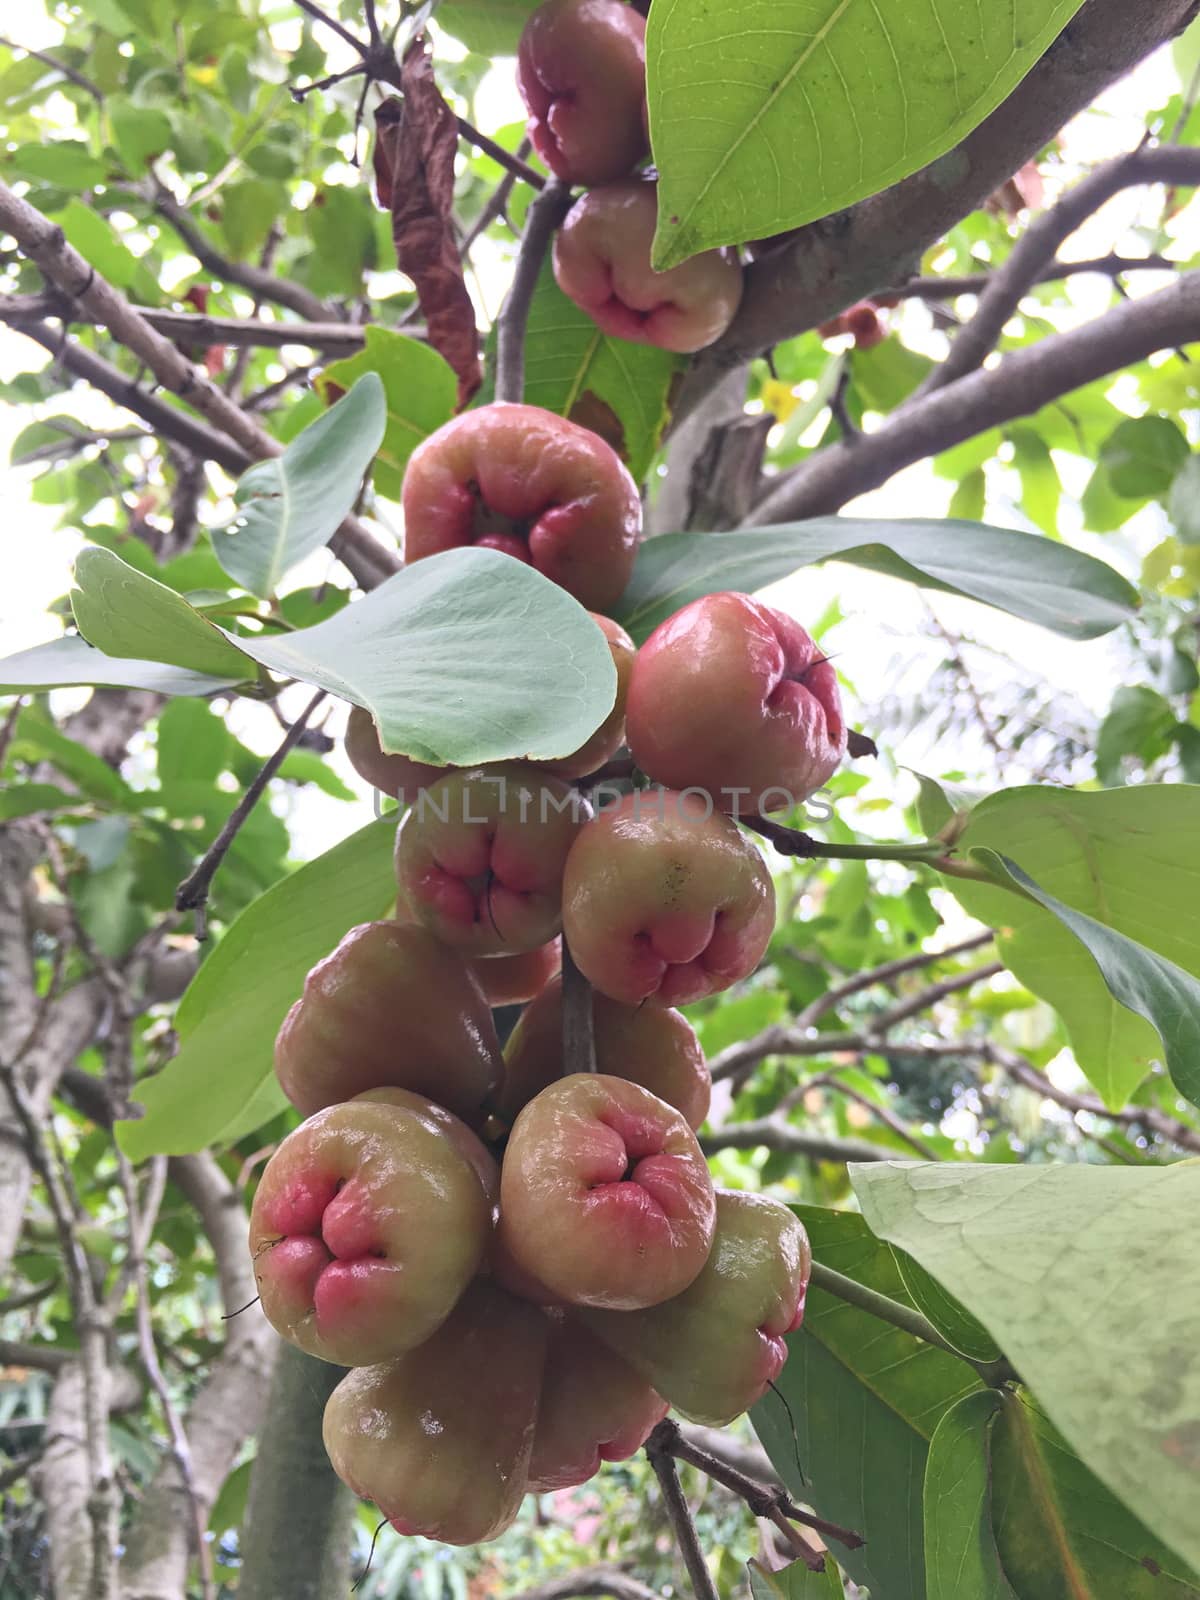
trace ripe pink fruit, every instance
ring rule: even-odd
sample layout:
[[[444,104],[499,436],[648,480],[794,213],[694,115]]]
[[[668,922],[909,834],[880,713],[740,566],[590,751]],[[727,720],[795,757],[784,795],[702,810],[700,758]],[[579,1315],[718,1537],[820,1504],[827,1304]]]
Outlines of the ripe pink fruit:
[[[327,1402],[323,1427],[325,1446],[335,1471],[356,1494],[375,1503],[398,1532],[465,1546],[496,1538],[514,1520],[525,1492],[549,1330],[544,1314],[483,1282],[474,1282],[434,1337],[398,1359],[350,1372]]]
[[[518,45],[517,84],[529,113],[529,134],[535,148],[552,172],[569,184],[594,185],[624,176],[648,153],[645,98],[644,19],[633,7],[616,0],[549,0],[530,16]]]
[[[412,803],[417,793],[449,772],[452,768],[427,765],[402,755],[383,753],[373,717],[364,708],[351,707],[344,740],[345,752],[352,765],[362,778],[384,793],[404,803]]]
[[[662,1005],[685,1005],[728,987],[752,972],[766,950],[774,926],[775,888],[761,856],[727,817],[710,809],[700,795],[647,789],[627,796],[586,824],[570,850],[563,882],[563,920],[566,939],[582,972],[602,994],[631,1006],[648,999]]]
[[[805,630],[785,614],[738,593],[722,592],[698,598],[661,624],[643,644],[634,667],[627,706],[627,735],[636,763],[659,783],[707,791],[718,808],[739,815],[790,808],[816,791],[832,774],[845,755],[847,733],[834,669]]]
[[[637,655],[637,649],[629,635],[619,624],[600,614],[592,613],[592,620],[598,625],[608,641],[617,675],[616,698],[611,712],[594,734],[572,755],[555,760],[538,762],[539,768],[565,778],[578,778],[594,772],[613,756],[622,745],[625,737],[625,711],[628,687]]]
[[[598,1071],[638,1084],[681,1112],[692,1129],[698,1129],[707,1115],[711,1091],[711,1079],[694,1029],[680,1012],[667,1007],[622,1005],[593,990],[593,1024]],[[562,980],[556,976],[523,1011],[505,1046],[504,1081],[496,1102],[497,1115],[509,1121],[541,1090],[564,1076],[563,1041]]]
[[[557,938],[534,950],[516,955],[479,958],[469,962],[470,969],[479,984],[490,1007],[525,1003],[532,1000],[561,969],[561,940]]]
[[[787,1357],[786,1335],[800,1327],[812,1257],[804,1226],[786,1206],[759,1194],[718,1190],[716,1235],[707,1264],[690,1286],[674,1299],[646,1309],[622,1314],[588,1309],[578,1314],[595,1333],[632,1364],[672,1406],[694,1421],[723,1426],[757,1402],[781,1371]]]
[[[401,896],[409,912],[441,940],[471,956],[508,955],[537,950],[560,932],[562,876],[567,853],[586,816],[586,806],[565,782],[530,767],[511,764],[455,773],[430,787],[400,824],[394,862]]]
[[[599,436],[547,410],[522,404],[498,403],[462,414],[432,434],[411,455],[404,478],[405,556],[409,563],[459,546],[481,544],[525,560],[592,610],[602,612],[612,606],[628,583],[641,530],[641,507],[637,487],[614,451]]]
[[[701,1271],[711,1244],[714,1213],[712,1183],[694,1134],[677,1111],[635,1084],[602,1074],[573,1074],[544,1089],[519,1115],[509,1138],[502,1169],[498,1245],[517,1267],[566,1303],[623,1309],[654,1304],[680,1291]]]
[[[394,1086],[431,1099],[474,1126],[479,1124],[502,1076],[500,1048],[489,1006],[480,985],[459,956],[423,928],[383,921],[356,926],[306,977],[303,996],[290,1009],[275,1043],[275,1072],[289,1100],[305,1116],[373,1089]]]
[[[667,1404],[633,1368],[579,1322],[566,1315],[553,1323],[529,1471],[529,1491],[537,1494],[575,1486],[591,1479],[603,1461],[623,1461],[635,1453],[667,1411]]]
[[[651,247],[657,219],[657,184],[647,179],[629,179],[592,190],[575,203],[554,242],[553,265],[558,286],[609,335],[687,354],[712,344],[729,326],[740,302],[743,284],[742,268],[733,251],[715,249],[702,252],[661,273],[651,267]]]
[[[307,1353],[343,1365],[367,1365],[404,1352],[428,1339],[447,1317],[482,1262],[490,1241],[497,1173],[493,1159],[466,1126],[448,1112],[415,1095],[394,1089],[377,1091],[319,1112],[283,1140],[264,1170],[250,1213],[250,1245],[264,1313],[276,1331]]]

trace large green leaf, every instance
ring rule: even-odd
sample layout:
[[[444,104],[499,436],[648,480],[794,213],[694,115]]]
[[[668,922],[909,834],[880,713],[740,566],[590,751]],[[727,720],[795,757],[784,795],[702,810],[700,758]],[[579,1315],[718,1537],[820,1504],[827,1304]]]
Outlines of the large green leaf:
[[[321,623],[288,635],[237,639],[238,646],[268,668],[326,688],[374,713],[384,747],[435,764],[469,765],[519,756],[554,757],[576,750],[611,710],[616,691],[615,669],[604,637],[573,597],[525,564],[486,548],[472,547],[446,552],[413,564],[358,601]]]
[[[1179,1091],[1200,1106],[1200,981],[1168,960],[1090,917],[1075,911],[1045,891],[1010,859],[989,850],[974,851],[975,857],[1006,874],[1050,912],[1078,939],[1094,959],[1108,990],[1122,1006],[1149,1022],[1162,1042],[1167,1067]]]
[[[639,641],[689,600],[723,589],[754,591],[811,564],[838,559],[928,588],[966,596],[1074,639],[1092,639],[1127,621],[1138,603],[1135,590],[1109,566],[1064,545],[1034,535],[951,519],[873,520],[829,516],[786,526],[722,533],[674,534],[648,540],[640,549],[632,579],[614,614]]]
[[[143,1119],[118,1123],[117,1132],[122,1147],[134,1161],[156,1153],[184,1153],[231,1141],[265,1122],[287,1104],[273,1073],[273,1039],[289,1007],[299,997],[306,974],[354,924],[387,916],[396,894],[391,862],[395,820],[372,824],[264,892],[233,922],[180,1001],[176,1021],[182,1047],[163,1072],[137,1086],[136,1097],[146,1109]]]
[[[388,499],[400,500],[404,468],[409,457],[422,440],[453,417],[456,398],[456,376],[441,354],[429,346],[385,327],[367,325],[364,350],[327,366],[316,382],[322,393],[329,394],[336,388],[347,389],[367,373],[376,373],[382,382],[386,401],[386,419],[382,442],[372,471],[374,485]]]
[[[376,373],[367,371],[341,400],[297,435],[279,456],[255,463],[240,479],[235,496],[241,514],[228,529],[213,532],[214,549],[225,570],[243,588],[266,599],[273,595],[285,573],[328,541],[353,505],[372,460],[385,434],[385,401],[383,383]]]
[[[961,853],[984,848],[1012,858],[1048,895],[1156,953],[1187,973],[1200,974],[1200,918],[1196,913],[1196,841],[1200,834],[1200,786],[1151,785],[1082,794],[1046,787],[1018,787],[989,797],[974,808],[958,843]],[[1111,1108],[1121,1109],[1162,1051],[1153,1027],[1111,996],[1093,955],[1054,912],[1004,889],[954,878],[948,884],[969,913],[996,927],[1000,955],[1025,987],[1054,1006],[1064,1020],[1078,1064]]]
[[[486,55],[515,54],[524,23],[541,0],[443,0],[438,7],[436,21],[473,51]]]
[[[1200,1365],[1195,1332],[1200,1323],[1200,1277],[1195,1270],[1195,1242],[1200,1225],[1200,1162],[1183,1162],[1173,1166],[865,1164],[850,1168],[855,1190],[873,1233],[910,1253],[978,1318],[998,1342],[1058,1429],[1095,1475],[1184,1561],[1200,1562],[1200,1524],[1196,1517],[1200,1440]]]
[[[668,400],[673,381],[683,364],[682,358],[654,347],[616,339],[601,332],[589,315],[560,291],[548,262],[541,274],[532,301],[527,332],[525,401],[575,419],[602,434],[618,451],[640,484],[648,471],[669,416]]]
[[[858,1531],[867,1540],[863,1549],[838,1551],[838,1560],[856,1583],[892,1600],[921,1600],[924,1594],[924,1563],[920,1490],[929,1440],[942,1415],[965,1393],[980,1387],[972,1369],[953,1357],[817,1289],[810,1289],[804,1327],[789,1339],[789,1358],[777,1384],[787,1405],[771,1392],[752,1410],[751,1420],[775,1467],[791,1491],[825,1517]],[[911,1304],[891,1253],[857,1215],[801,1205],[795,1208],[808,1229],[815,1256],[825,1265],[905,1304]]]
[[[149,690],[173,696],[204,696],[231,687],[251,676],[254,670],[244,661],[236,676],[212,676],[156,661],[110,657],[78,635],[68,635],[0,659],[0,694],[69,686],[96,685]]]
[[[823,1570],[814,1572],[801,1561],[796,1561],[779,1570],[768,1570],[758,1561],[753,1559],[747,1564],[752,1600],[842,1600],[845,1591],[834,1557],[828,1555]]]
[[[992,1422],[1003,1401],[995,1389],[986,1389],[965,1396],[943,1416],[931,1440],[924,1481],[924,1525],[928,1600],[1016,1600],[999,1561],[993,1530],[988,1452]]]
[[[199,615],[180,594],[133,568],[107,549],[91,547],[80,553],[75,566],[76,587],[71,596],[76,623],[88,642],[112,657],[156,661],[212,676],[241,682],[254,675],[244,656],[220,629]]]
[[[915,8],[905,0],[768,0],[747,6],[740,0],[657,0],[648,17],[647,82],[651,137],[661,190],[654,263],[660,271],[710,246],[742,243],[812,222],[900,180],[949,150],[1004,100],[1078,9],[1083,0],[939,0],[939,4]]]

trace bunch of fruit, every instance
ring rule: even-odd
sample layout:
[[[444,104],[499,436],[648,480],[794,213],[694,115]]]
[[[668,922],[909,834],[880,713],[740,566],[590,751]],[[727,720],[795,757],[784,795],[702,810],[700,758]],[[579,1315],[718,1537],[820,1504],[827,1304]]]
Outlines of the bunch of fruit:
[[[694,1030],[677,1009],[745,978],[762,958],[774,925],[774,888],[761,856],[734,819],[793,806],[817,790],[842,759],[848,742],[833,670],[805,631],[785,615],[738,593],[708,594],[667,619],[640,648],[605,614],[627,585],[642,524],[638,490],[616,454],[596,434],[532,406],[494,403],[456,418],[412,455],[403,488],[407,561],[472,542],[529,562],[590,609],[612,652],[618,685],[613,712],[580,749],[551,763],[435,768],[383,750],[369,712],[351,711],[345,748],[359,774],[409,807],[396,834],[397,917],[355,928],[311,971],[278,1036],[274,1065],[286,1096],[306,1119],[273,1153],[254,1196],[250,1239],[263,1308],[276,1330],[311,1355],[351,1368],[327,1405],[324,1440],[338,1474],[400,1529],[466,1545],[496,1536],[511,1522],[525,1493],[571,1486],[639,1448],[669,1405],[695,1420],[722,1425],[756,1402],[779,1372],[802,1313],[810,1259],[804,1229],[788,1208],[760,1195],[715,1191],[695,1133],[707,1115],[711,1082]],[[564,178],[599,183],[566,231],[586,240],[590,212],[645,153],[642,18],[617,0],[552,0],[532,17],[521,48],[521,77],[539,150]],[[596,776],[626,744],[651,788],[600,784]],[[623,288],[648,338],[673,325]],[[502,1051],[491,1008],[526,1005]],[[577,1047],[582,1000],[596,1062]]]

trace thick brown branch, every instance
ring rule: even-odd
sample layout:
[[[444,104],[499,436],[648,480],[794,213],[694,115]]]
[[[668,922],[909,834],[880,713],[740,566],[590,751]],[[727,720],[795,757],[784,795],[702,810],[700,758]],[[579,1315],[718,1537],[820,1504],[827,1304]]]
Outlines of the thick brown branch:
[[[1032,413],[1068,392],[1143,360],[1155,353],[1200,339],[1200,273],[1191,272],[1156,293],[1117,306],[1095,322],[1045,339],[1005,357],[997,367],[974,373],[900,410],[880,430],[817,452],[801,466],[775,483],[754,508],[746,523],[768,525],[834,513],[850,499],[883,484],[901,469],[994,427]]]
[[[929,375],[917,396],[945,387],[979,367],[998,343],[1004,327],[1022,299],[1054,259],[1063,243],[1111,198],[1125,188],[1153,183],[1188,186],[1200,182],[1200,150],[1173,146],[1143,148],[1098,167],[1029,225],[1003,263],[992,273],[972,319],[957,333],[947,357]]]
[[[800,231],[749,269],[741,310],[727,334],[694,363],[676,406],[676,418],[685,416],[726,370],[788,338],[815,327],[886,283],[895,282],[924,252],[1046,146],[1062,126],[1159,45],[1181,30],[1196,12],[1195,0],[1157,0],[1156,4],[1131,7],[1127,0],[1090,0],[1051,49],[1002,104],[952,152],[889,189]]]
[[[497,352],[495,394],[498,401],[521,402],[524,390],[524,343],[532,298],[545,256],[555,230],[562,221],[570,205],[570,189],[555,180],[548,184],[528,211],[512,283],[497,322]]]

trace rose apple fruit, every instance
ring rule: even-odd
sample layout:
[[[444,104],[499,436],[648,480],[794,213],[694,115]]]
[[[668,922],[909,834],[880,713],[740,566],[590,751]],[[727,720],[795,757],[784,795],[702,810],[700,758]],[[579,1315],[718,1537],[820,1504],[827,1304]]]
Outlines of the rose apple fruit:
[[[805,630],[789,616],[739,593],[723,592],[702,596],[662,623],[643,644],[635,664],[627,704],[627,736],[636,763],[660,784],[705,790],[719,809],[743,815],[790,808],[815,792],[830,777],[846,753],[847,732],[834,668]]]
[[[667,1404],[629,1363],[619,1356],[579,1322],[568,1316],[553,1321],[529,1472],[529,1492],[549,1492],[579,1485],[594,1476],[602,1461],[623,1461],[635,1453],[667,1411]]]
[[[374,720],[365,709],[356,706],[351,708],[344,738],[344,752],[359,776],[379,790],[405,804],[411,804],[417,793],[453,769],[418,762],[404,755],[385,753],[382,749]]]
[[[699,1129],[708,1112],[712,1081],[694,1029],[679,1011],[662,1006],[626,1006],[593,991],[593,1028],[598,1071],[638,1084],[681,1112],[692,1129]],[[556,976],[522,1012],[504,1048],[504,1083],[495,1103],[498,1116],[510,1121],[541,1090],[564,1076],[562,979]]]
[[[455,773],[427,789],[403,820],[397,834],[395,865],[401,896],[408,912],[440,939],[471,957],[532,952],[560,933],[562,878],[568,850],[587,816],[587,804],[564,781],[517,763]]]
[[[501,1253],[563,1303],[622,1309],[651,1305],[681,1291],[701,1271],[710,1249],[714,1216],[713,1185],[694,1134],[680,1113],[637,1084],[603,1074],[573,1074],[545,1088],[520,1112],[509,1138],[503,1162],[497,1242]]]
[[[759,1400],[781,1371],[787,1356],[785,1336],[800,1326],[812,1257],[803,1225],[788,1208],[767,1197],[752,1193],[717,1191],[717,1228],[709,1260],[694,1282],[678,1296],[662,1304],[621,1315],[589,1309],[578,1314],[594,1332],[633,1365],[670,1404],[691,1420],[717,1426],[727,1424]]]
[[[606,333],[625,340],[646,343],[679,353],[693,353],[713,343],[728,328],[741,300],[743,270],[734,252],[721,249],[706,250],[661,273],[651,267],[651,247],[657,220],[657,184],[648,179],[630,179],[591,190],[573,205],[553,246],[553,268],[559,287]]]
[[[250,1213],[250,1245],[264,1313],[276,1331],[307,1353],[341,1365],[369,1365],[413,1348],[438,1330],[479,1268],[491,1242],[496,1180],[495,1162],[472,1132],[449,1112],[403,1090],[381,1090],[319,1112],[285,1138],[265,1167]]]
[[[478,1281],[469,1288],[435,1336],[400,1358],[349,1372],[330,1397],[324,1414],[323,1437],[334,1471],[358,1496],[373,1501],[398,1532],[465,1546],[495,1538],[512,1523],[525,1492],[550,1324],[542,1312]]]
[[[530,15],[518,44],[517,85],[529,114],[529,135],[538,153],[555,175],[570,185],[597,185],[625,176],[648,154],[645,93],[645,21],[636,9],[617,0],[549,0]]]
[[[638,650],[629,635],[618,623],[594,612],[591,619],[598,625],[608,641],[617,677],[617,690],[613,709],[595,733],[572,755],[554,760],[537,762],[540,769],[571,779],[582,777],[594,772],[613,756],[625,741],[625,711],[628,688]]]
[[[469,962],[470,970],[475,977],[490,1007],[527,1003],[539,994],[561,969],[561,940],[555,939],[534,950],[515,955],[480,958]]]
[[[275,1044],[275,1073],[290,1102],[305,1116],[378,1087],[398,1087],[426,1097],[478,1126],[503,1074],[500,1047],[489,1005],[482,988],[461,957],[420,926],[381,921],[356,926],[306,977],[303,995],[288,1012]]]
[[[752,972],[766,950],[774,925],[775,901],[773,883],[761,856],[726,815],[714,811],[702,796],[658,789],[633,792],[585,824],[570,851],[563,880],[563,921],[566,940],[581,971],[602,994],[630,1006],[648,999],[665,1006],[687,1004],[728,987]]]
[[[540,407],[498,402],[458,416],[421,443],[408,460],[402,493],[406,559],[409,563],[460,546],[478,544],[500,550],[530,564],[593,611],[603,612],[617,600],[629,581],[641,527],[641,503],[636,485],[612,448],[592,432]]]

